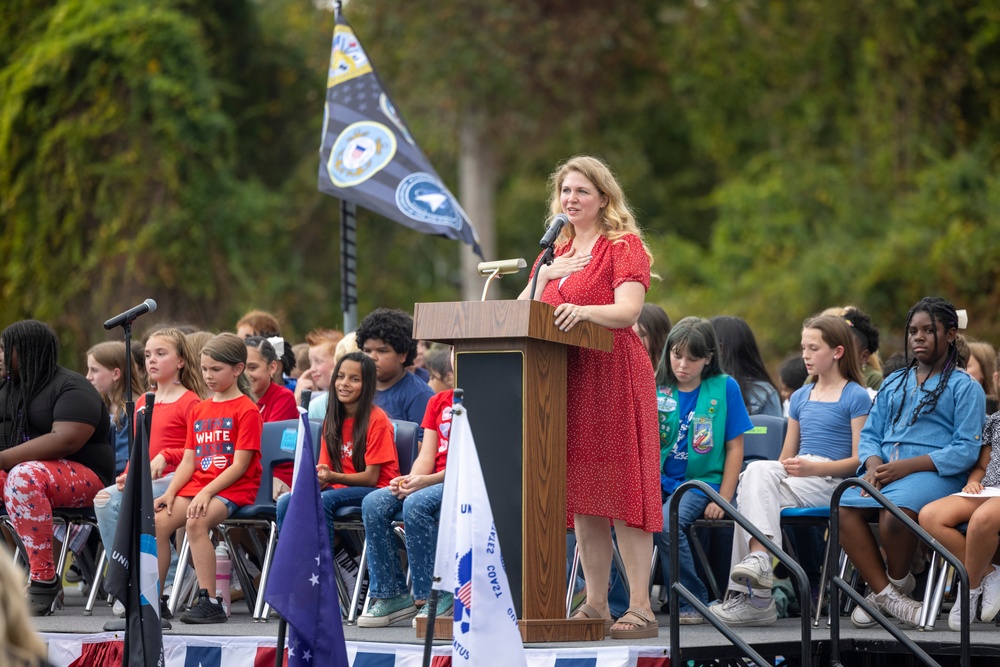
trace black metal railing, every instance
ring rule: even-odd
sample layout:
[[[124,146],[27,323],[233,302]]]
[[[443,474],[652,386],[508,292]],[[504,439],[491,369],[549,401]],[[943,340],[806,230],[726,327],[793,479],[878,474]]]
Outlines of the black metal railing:
[[[683,652],[680,642],[679,611],[679,596],[683,596],[697,611],[748,658],[758,665],[770,664],[766,660],[727,625],[719,619],[679,581],[679,501],[686,492],[696,489],[702,492],[726,512],[729,517],[763,545],[792,573],[792,582],[799,600],[808,600],[811,594],[808,579],[802,567],[790,556],[778,547],[706,483],[695,480],[684,483],[673,492],[669,501],[668,511],[670,544],[670,573],[671,584],[669,594],[670,616],[670,639],[671,661],[683,665]],[[809,613],[801,615],[801,646],[799,663],[804,667],[812,667],[811,626]]]
[[[961,583],[961,593],[965,598],[961,609],[960,664],[964,667],[970,665],[970,620],[968,574],[960,560],[953,555],[872,485],[861,478],[850,478],[838,485],[831,497],[830,530],[828,556],[832,561],[840,546],[839,527],[839,512],[841,496],[850,488],[859,487],[908,528],[923,542],[955,569]],[[840,617],[838,612],[841,590],[888,631],[892,636],[926,664],[931,665],[939,664],[893,623],[889,621],[832,568],[828,567],[830,588],[831,664],[840,664]],[[934,585],[929,580],[927,586]]]

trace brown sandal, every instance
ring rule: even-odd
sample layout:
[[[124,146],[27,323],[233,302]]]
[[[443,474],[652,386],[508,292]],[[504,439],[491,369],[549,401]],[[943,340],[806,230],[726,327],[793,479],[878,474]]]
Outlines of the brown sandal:
[[[610,628],[610,635],[612,639],[631,639],[654,638],[658,636],[658,624],[654,615],[652,618],[647,617],[645,612],[639,609],[629,609],[615,624],[625,624],[633,627],[626,629],[620,629]]]
[[[573,619],[588,619],[597,620],[599,619],[604,621],[604,633],[606,637],[615,621],[608,618],[604,618],[602,614],[592,607],[585,603],[582,603],[576,610],[571,617]]]

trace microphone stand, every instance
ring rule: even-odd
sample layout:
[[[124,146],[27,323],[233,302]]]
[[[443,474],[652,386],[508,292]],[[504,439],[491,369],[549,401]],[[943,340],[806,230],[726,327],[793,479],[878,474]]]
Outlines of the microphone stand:
[[[529,296],[529,300],[534,300],[539,272],[540,267],[543,265],[549,265],[553,262],[555,241],[553,240],[546,248],[546,249],[537,262],[533,270],[534,274],[532,280],[531,288]]]
[[[127,420],[126,426],[127,430],[127,443],[130,459],[134,441],[134,429],[133,424],[135,407],[132,389],[132,353],[131,349],[132,335],[132,322],[123,324],[126,359],[124,378],[125,382],[125,409]]]

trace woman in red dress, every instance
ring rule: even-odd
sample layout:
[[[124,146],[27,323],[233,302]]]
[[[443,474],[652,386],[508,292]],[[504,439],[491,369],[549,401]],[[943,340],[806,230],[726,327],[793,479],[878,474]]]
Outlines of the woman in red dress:
[[[536,298],[555,306],[555,325],[567,331],[580,321],[591,321],[614,332],[613,352],[569,348],[567,357],[567,508],[574,522],[587,589],[587,599],[577,616],[610,619],[607,593],[612,555],[611,518],[630,586],[630,608],[610,629],[612,638],[629,639],[658,636],[657,623],[649,601],[649,565],[652,554],[652,533],[662,530],[662,511],[659,481],[659,444],[654,373],[647,353],[632,327],[638,319],[649,284],[651,257],[619,184],[607,166],[598,159],[580,156],[561,165],[550,179],[553,190],[550,202],[552,214],[565,213],[570,221],[557,239],[554,263],[539,268]],[[528,299],[529,287],[519,297]]]

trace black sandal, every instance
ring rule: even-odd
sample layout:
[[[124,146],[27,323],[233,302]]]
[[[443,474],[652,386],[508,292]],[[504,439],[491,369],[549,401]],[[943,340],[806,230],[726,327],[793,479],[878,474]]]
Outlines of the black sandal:
[[[53,602],[58,600],[55,608],[61,608],[62,604],[63,594],[61,582],[57,579],[50,582],[32,580],[27,588],[27,596],[28,602],[32,615],[37,616],[43,616],[50,615],[53,611]]]

